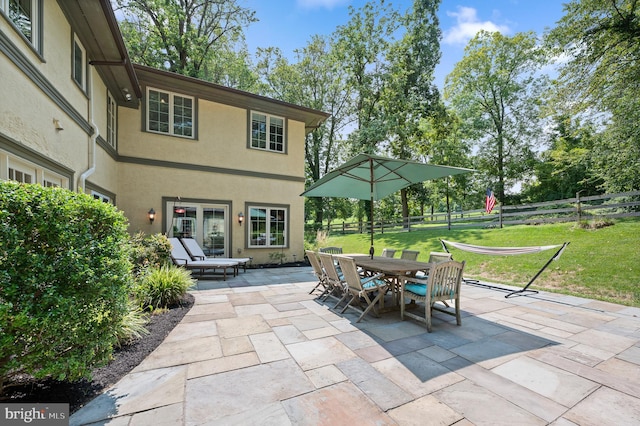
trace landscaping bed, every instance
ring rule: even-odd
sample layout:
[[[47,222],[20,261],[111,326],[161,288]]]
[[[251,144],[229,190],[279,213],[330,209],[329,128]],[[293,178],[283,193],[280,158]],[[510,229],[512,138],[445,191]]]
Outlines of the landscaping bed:
[[[183,318],[193,305],[194,301],[194,295],[186,294],[179,305],[174,306],[160,314],[151,316],[150,322],[145,326],[150,333],[129,345],[116,349],[113,355],[114,359],[106,366],[94,369],[92,375],[92,380],[82,380],[75,382],[56,381],[51,379],[34,382],[25,377],[25,382],[15,387],[8,388],[8,395],[0,397],[1,402],[70,403],[70,413],[75,412],[115,383],[139,364],[157,347]]]

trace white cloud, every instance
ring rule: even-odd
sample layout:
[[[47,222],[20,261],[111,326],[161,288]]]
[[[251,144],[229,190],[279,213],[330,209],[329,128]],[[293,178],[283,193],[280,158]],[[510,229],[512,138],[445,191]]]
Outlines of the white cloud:
[[[296,0],[297,6],[301,8],[306,9],[324,8],[330,10],[337,6],[340,6],[349,3],[350,0]]]
[[[446,11],[447,15],[456,18],[456,25],[444,32],[443,41],[446,44],[459,44],[464,45],[480,31],[485,30],[491,32],[500,32],[507,35],[511,29],[505,25],[499,25],[490,21],[479,21],[476,9],[470,7],[458,6],[456,12]]]

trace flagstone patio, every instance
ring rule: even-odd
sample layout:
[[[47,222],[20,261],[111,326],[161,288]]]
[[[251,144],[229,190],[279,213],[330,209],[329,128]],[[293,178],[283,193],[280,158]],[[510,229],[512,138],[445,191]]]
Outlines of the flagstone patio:
[[[505,299],[505,291],[463,284],[462,294],[463,326],[457,327],[453,318],[435,312],[432,334],[416,321],[400,321],[399,312],[388,312],[378,319],[368,315],[361,323],[354,322],[358,315],[350,309],[342,315],[329,309],[335,302],[323,303],[307,293],[316,285],[310,267],[252,269],[226,281],[200,280],[194,291],[195,305],[162,344],[119,383],[72,415],[69,424],[152,425],[414,425],[607,425],[640,424],[640,309],[568,296],[546,293]]]

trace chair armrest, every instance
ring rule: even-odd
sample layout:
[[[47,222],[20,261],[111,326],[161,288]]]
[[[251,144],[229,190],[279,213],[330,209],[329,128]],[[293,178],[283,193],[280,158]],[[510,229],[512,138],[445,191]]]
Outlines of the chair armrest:
[[[177,258],[173,258],[173,260],[177,265],[184,264],[184,265],[188,264],[188,260],[186,259]]]
[[[403,284],[406,282],[410,282],[420,284],[428,284],[428,277],[422,278],[421,278],[414,276],[400,275],[399,277],[398,275],[398,280]]]
[[[191,256],[197,260],[205,260],[206,258],[207,257],[203,256],[193,255],[195,256]]]

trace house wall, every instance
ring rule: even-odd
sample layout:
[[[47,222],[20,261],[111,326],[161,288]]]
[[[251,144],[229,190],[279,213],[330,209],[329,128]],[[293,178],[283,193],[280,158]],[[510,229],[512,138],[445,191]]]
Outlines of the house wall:
[[[46,22],[42,25],[44,42],[41,55],[35,52],[4,18],[0,17],[0,34],[7,49],[11,50],[14,60],[6,55],[0,55],[0,67],[2,71],[0,105],[0,134],[5,145],[25,147],[34,152],[27,160],[36,160],[40,156],[70,170],[71,175],[67,187],[77,190],[79,176],[91,167],[90,144],[92,131],[89,103],[93,102],[93,114],[99,128],[106,128],[106,87],[94,67],[88,66],[91,85],[85,93],[72,79],[71,70],[72,29],[56,2],[43,2],[43,16]],[[95,185],[115,192],[117,170],[113,159],[101,147],[96,147],[96,158],[101,167],[90,177]],[[57,130],[54,120],[62,126],[64,130]]]
[[[247,248],[247,220],[241,227],[236,220],[239,212],[247,216],[246,207],[250,204],[286,206],[289,212],[289,247],[282,250],[288,261],[304,257],[304,198],[299,196],[304,190],[304,123],[288,119],[287,130],[287,154],[282,154],[248,148],[248,113],[246,109],[221,104],[205,100],[198,100],[196,121],[198,140],[193,140],[141,131],[142,111],[121,113],[119,123],[119,155],[131,158],[136,163],[120,162],[119,167],[119,183],[118,206],[128,213],[131,233],[142,231],[146,233],[167,232],[163,198],[208,200],[226,203],[230,206],[230,255],[237,257],[253,257],[253,264],[269,263],[272,252],[281,252],[279,248]],[[146,214],[151,207],[159,214],[153,225],[149,224]],[[136,191],[123,190],[129,187]]]
[[[251,105],[257,102],[260,112],[271,113],[270,105],[294,111],[296,107],[277,104],[268,99],[233,91],[233,105],[214,101],[216,88],[203,83],[202,90],[209,91],[207,99],[197,98],[197,137],[193,140],[145,132],[144,105],[147,85],[180,94],[178,79],[169,73],[153,76],[154,82],[141,81],[143,98],[138,108],[119,106],[117,151],[105,145],[107,126],[107,86],[94,66],[88,65],[90,87],[85,92],[72,80],[71,61],[74,32],[57,2],[43,1],[43,46],[37,53],[4,17],[0,17],[0,179],[6,179],[11,158],[34,163],[54,171],[66,178],[65,188],[87,192],[94,190],[110,197],[129,219],[131,234],[140,231],[147,233],[166,232],[166,200],[177,198],[223,203],[229,210],[229,254],[235,257],[253,257],[253,265],[270,262],[274,252],[283,253],[288,261],[304,258],[304,198],[300,196],[304,189],[304,154],[305,122],[286,117],[286,153],[276,153],[248,148]],[[248,248],[248,205],[283,207],[288,211],[288,239],[286,248]],[[153,207],[159,215],[153,224],[148,223],[147,212]],[[194,80],[188,83],[197,94],[200,90],[200,83]],[[238,225],[237,216],[241,211],[247,219],[243,225]],[[95,165],[84,181],[79,178]],[[56,129],[55,119],[64,129]]]

